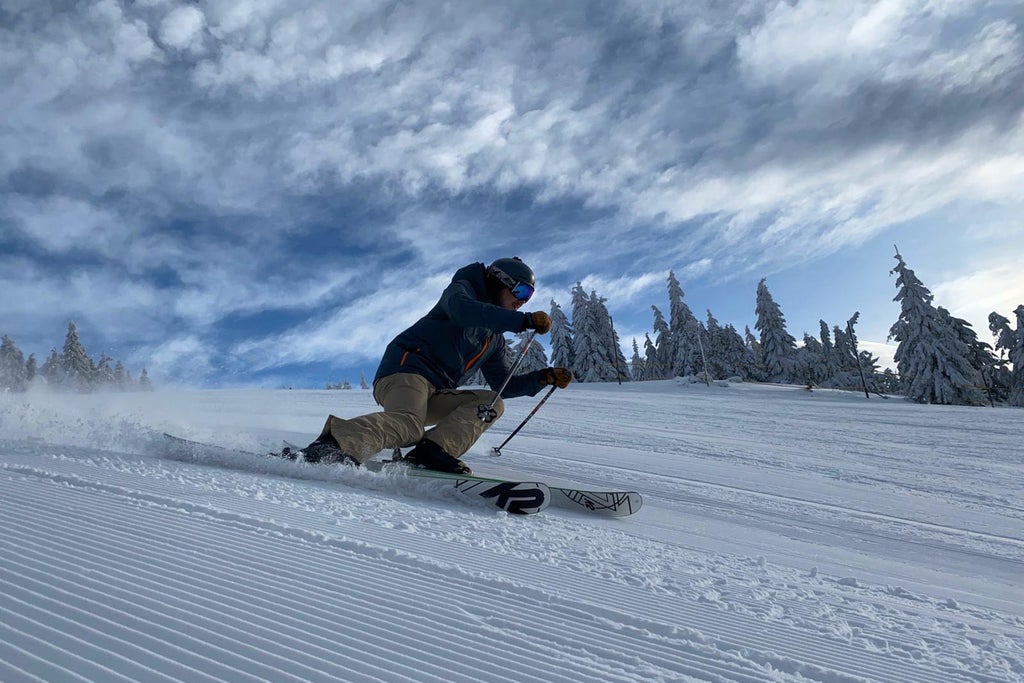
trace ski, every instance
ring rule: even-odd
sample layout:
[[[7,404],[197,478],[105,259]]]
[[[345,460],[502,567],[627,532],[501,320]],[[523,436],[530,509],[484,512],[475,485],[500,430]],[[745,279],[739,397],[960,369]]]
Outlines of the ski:
[[[535,514],[544,510],[551,503],[552,497],[549,487],[540,482],[517,481],[431,471],[398,464],[371,461],[362,465],[367,470],[387,475],[395,475],[434,480],[450,485],[459,493],[495,506],[512,514]],[[208,444],[165,433],[166,446],[194,457],[204,454],[237,454],[260,458],[273,458],[288,457],[278,453],[255,453]],[[291,450],[297,450],[289,444]]]
[[[643,499],[640,493],[633,491],[589,491],[571,488],[551,487],[552,500],[550,506],[566,509],[607,517],[623,517],[631,515],[639,511],[643,504]]]
[[[644,503],[640,493],[633,491],[596,491],[556,486],[547,484],[551,506],[606,517],[623,517],[631,515],[639,511]],[[462,478],[495,483],[522,483],[508,478],[499,476],[454,474],[422,469],[389,461],[369,461],[363,465],[377,472],[385,467],[402,467],[410,476],[458,479]],[[284,440],[284,450],[294,452],[301,448],[296,445]]]
[[[457,481],[464,480],[462,486],[469,487],[471,482],[535,486],[542,487],[548,491],[548,501],[543,507],[549,506],[605,517],[623,517],[631,515],[639,511],[643,504],[642,495],[634,491],[593,491],[574,488],[567,488],[541,483],[526,483],[504,477],[489,476],[485,473],[481,475],[454,474],[417,468],[413,466],[390,462],[370,461],[363,466],[374,471],[394,469],[413,477],[451,479]]]
[[[603,517],[624,517],[637,513],[643,506],[643,497],[636,491],[596,491],[500,476],[456,474],[423,469],[409,465],[387,461],[371,460],[362,466],[370,471],[416,478],[446,480],[461,494],[475,496],[513,514],[536,514],[550,506]],[[239,453],[244,452],[206,444],[166,434],[166,439],[177,447],[194,451],[200,449]],[[287,457],[280,453],[244,453],[254,457]],[[284,441],[284,448],[296,452],[300,447]]]

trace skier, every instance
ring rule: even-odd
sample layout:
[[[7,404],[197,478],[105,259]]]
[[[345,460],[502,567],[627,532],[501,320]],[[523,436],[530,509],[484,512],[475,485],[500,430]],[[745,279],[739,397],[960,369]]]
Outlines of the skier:
[[[510,367],[506,359],[504,333],[532,329],[541,335],[550,331],[551,319],[545,311],[518,312],[534,293],[535,274],[519,257],[498,259],[488,266],[476,262],[459,269],[431,311],[388,343],[374,380],[373,398],[384,410],[346,420],[330,414],[320,436],[302,451],[306,462],[339,462],[361,465],[381,450],[415,445],[405,459],[428,469],[467,474],[472,470],[460,459],[503,411],[503,398],[535,395],[544,386],[566,387],[573,377],[570,370],[556,366],[512,377],[499,398],[496,392],[509,376]],[[456,389],[480,369],[492,391]],[[493,402],[491,415],[479,413]]]

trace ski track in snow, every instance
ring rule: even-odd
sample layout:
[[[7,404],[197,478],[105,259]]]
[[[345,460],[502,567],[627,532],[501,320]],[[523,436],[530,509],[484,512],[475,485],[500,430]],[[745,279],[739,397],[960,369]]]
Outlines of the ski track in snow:
[[[846,395],[805,396],[797,392],[745,386],[709,394],[667,383],[578,389],[560,394],[496,460],[484,456],[533,406],[512,401],[500,428],[467,457],[477,469],[507,470],[598,487],[626,485],[645,494],[644,510],[629,519],[602,520],[560,510],[524,519],[473,504],[433,482],[399,480],[362,472],[232,456],[201,462],[170,460],[156,452],[162,429],[227,444],[239,432],[238,448],[259,451],[315,431],[328,410],[351,416],[371,409],[360,392],[200,392],[139,397],[129,410],[112,401],[101,409],[80,396],[30,403],[0,396],[0,677],[1,681],[716,681],[923,682],[1024,680],[1024,535],[1022,531],[1020,411],[944,410],[895,402],[853,403]]]

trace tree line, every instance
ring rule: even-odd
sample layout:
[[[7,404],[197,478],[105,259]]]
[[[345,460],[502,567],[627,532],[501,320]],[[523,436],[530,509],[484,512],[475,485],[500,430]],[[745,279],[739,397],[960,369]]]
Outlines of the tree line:
[[[1005,404],[1024,407],[1024,305],[1017,307],[1015,329],[1009,319],[994,312],[988,318],[995,345],[981,341],[968,322],[933,304],[933,295],[909,269],[897,249],[896,283],[900,314],[888,337],[898,342],[896,354],[897,371],[879,371],[879,358],[859,348],[856,330],[860,312],[855,312],[842,324],[830,324],[821,319],[817,336],[805,332],[801,345],[787,330],[785,318],[763,278],[757,286],[754,333],[748,325],[742,334],[731,324],[721,325],[709,309],[704,320],[698,319],[685,301],[681,285],[671,270],[668,277],[669,316],[652,304],[653,332],[645,334],[642,348],[635,337],[632,341],[633,356],[627,363],[604,298],[592,290],[588,295],[579,281],[573,289],[571,322],[555,299],[551,300],[550,365],[572,368],[578,382],[641,381],[693,376],[705,381],[734,378],[746,381],[785,383],[903,395],[916,402],[961,405]],[[540,345],[534,345],[520,369],[524,372],[550,364]],[[518,342],[508,346],[511,357],[518,356],[528,335],[520,332]]]
[[[153,384],[144,367],[136,378],[124,365],[103,353],[98,360],[91,358],[80,341],[75,323],[71,320],[61,352],[54,348],[49,357],[39,366],[35,354],[30,354],[27,359],[11,338],[4,334],[0,343],[0,391],[24,392],[34,385],[43,385],[57,390],[80,392],[153,390]]]

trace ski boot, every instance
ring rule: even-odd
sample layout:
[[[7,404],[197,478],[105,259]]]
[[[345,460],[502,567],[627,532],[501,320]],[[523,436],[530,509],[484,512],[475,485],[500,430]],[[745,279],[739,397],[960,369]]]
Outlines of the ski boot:
[[[406,462],[427,469],[436,471],[460,474],[472,474],[471,468],[458,458],[447,453],[440,446],[427,439],[423,439],[402,459]]]

